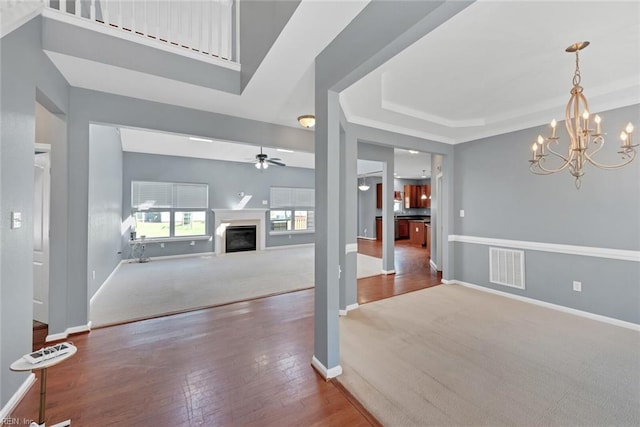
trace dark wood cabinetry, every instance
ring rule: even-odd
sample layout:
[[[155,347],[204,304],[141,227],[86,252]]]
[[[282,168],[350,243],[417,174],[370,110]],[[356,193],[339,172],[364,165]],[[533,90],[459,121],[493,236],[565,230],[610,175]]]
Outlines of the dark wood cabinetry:
[[[376,240],[381,241],[382,241],[382,219],[380,218],[376,218]]]
[[[409,224],[410,239],[410,243],[416,245],[420,246],[424,245],[425,241],[425,225],[423,221],[410,221]]]
[[[405,219],[398,219],[397,222],[398,231],[397,236],[398,239],[406,239],[410,237],[409,221]]]
[[[382,183],[377,183],[376,186],[376,208],[378,209],[382,209],[383,203]]]
[[[424,185],[404,185],[404,209],[415,208],[429,208],[431,204],[430,195],[431,197],[431,186],[428,184]]]

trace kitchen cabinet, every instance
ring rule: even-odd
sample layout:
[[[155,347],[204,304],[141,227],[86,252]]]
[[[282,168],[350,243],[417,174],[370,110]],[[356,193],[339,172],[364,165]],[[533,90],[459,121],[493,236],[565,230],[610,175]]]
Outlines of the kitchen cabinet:
[[[431,228],[430,224],[425,224],[424,230],[425,234],[426,249],[427,248],[430,252],[431,250]]]
[[[381,241],[382,241],[382,219],[380,218],[376,218],[376,240]]]
[[[376,186],[376,208],[381,209],[382,209],[383,203],[382,183],[377,183]]]
[[[404,209],[415,208],[429,208],[431,203],[430,197],[431,193],[431,186],[428,184],[424,185],[404,185]]]
[[[419,246],[423,246],[425,242],[425,226],[424,221],[413,220],[409,222],[410,243]]]
[[[409,224],[409,220],[405,219],[397,219],[398,233],[397,239],[408,239],[410,236]]]

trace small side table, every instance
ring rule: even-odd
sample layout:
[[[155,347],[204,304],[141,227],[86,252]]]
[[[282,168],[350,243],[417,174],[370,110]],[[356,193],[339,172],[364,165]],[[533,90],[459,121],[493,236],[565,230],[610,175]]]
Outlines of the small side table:
[[[34,364],[30,363],[22,358],[17,360],[11,364],[10,369],[17,372],[32,371],[41,370],[40,387],[39,418],[38,423],[31,423],[31,427],[45,427],[46,392],[47,368],[58,364],[74,355],[77,351],[77,348],[71,344],[66,343],[70,348],[69,352],[59,356]],[[70,419],[56,424],[50,427],[63,427],[72,425]]]

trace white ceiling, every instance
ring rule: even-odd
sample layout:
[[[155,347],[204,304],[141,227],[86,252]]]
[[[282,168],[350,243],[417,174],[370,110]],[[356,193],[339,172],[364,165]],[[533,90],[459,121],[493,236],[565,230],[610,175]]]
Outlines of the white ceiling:
[[[562,116],[569,94],[575,58],[563,51],[574,41],[589,40],[592,44],[580,55],[583,84],[593,112],[640,103],[640,1],[517,1],[479,0],[342,93],[340,98],[347,119],[352,122],[448,143],[457,143],[542,124]],[[47,51],[71,85],[101,91],[296,127],[296,116],[314,112],[314,59],[367,4],[369,0],[333,1],[303,0],[241,95],[235,95]]]
[[[479,0],[342,93],[341,100],[346,116],[350,121],[447,143],[457,143],[543,124],[562,117],[569,96],[576,55],[563,52],[566,47],[577,41],[588,40],[592,44],[580,54],[582,82],[591,110],[595,112],[640,102],[640,2],[588,1],[489,1]]]
[[[253,145],[221,140],[213,140],[190,135],[182,135],[141,129],[127,128],[119,128],[123,151],[154,154],[220,160],[238,162],[254,163],[260,148]],[[394,155],[395,171],[398,178],[408,178],[417,179],[421,178],[425,169],[427,178],[430,173],[430,155],[425,153],[411,153],[407,150],[395,149]],[[263,152],[271,158],[278,158],[289,167],[298,167],[311,169],[315,167],[313,153],[287,150],[271,147],[263,147]],[[362,160],[358,160],[358,175],[381,175],[382,163]]]

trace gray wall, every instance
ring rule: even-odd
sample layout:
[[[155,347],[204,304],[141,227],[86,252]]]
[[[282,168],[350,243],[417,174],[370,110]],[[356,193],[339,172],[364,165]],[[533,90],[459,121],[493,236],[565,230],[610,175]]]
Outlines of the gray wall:
[[[242,65],[241,74],[241,89],[243,90],[251,79],[282,30],[300,3],[300,0],[290,0],[286,1],[276,0],[243,0],[239,3],[240,13],[240,61]]]
[[[98,289],[117,266],[121,259],[120,251],[121,243],[122,183],[123,157],[121,140],[118,130],[112,127],[92,124],[90,128],[89,171],[89,205],[88,256],[88,297],[93,296]]]
[[[358,190],[358,236],[363,237],[376,238],[376,226],[375,219],[376,215],[381,215],[382,209],[377,209],[377,199],[376,186],[378,183],[382,183],[382,177],[375,176],[373,177],[367,177],[367,184],[370,185],[370,189],[365,192]]]
[[[210,209],[220,208],[225,209],[233,208],[242,198],[237,194],[241,192],[254,196],[245,207],[269,209],[269,205],[262,205],[263,200],[270,201],[270,186],[314,187],[314,171],[310,169],[272,166],[265,171],[257,170],[252,163],[243,163],[170,156],[124,152],[124,160],[122,198],[122,220],[124,221],[131,215],[131,181],[142,180],[172,182],[205,183],[209,185],[209,203]],[[188,241],[166,242],[164,248],[160,248],[160,243],[147,243],[145,254],[149,256],[163,256],[214,251],[213,241],[195,241],[195,246],[190,246]],[[313,243],[315,238],[313,233],[293,233],[285,235],[266,235],[266,247],[298,244]],[[208,229],[211,234],[214,222],[213,213],[208,212]],[[127,258],[129,252],[127,242],[122,255]]]
[[[539,176],[529,173],[530,143],[539,134],[548,134],[548,129],[539,127],[484,139],[455,146],[455,213],[464,208],[466,217],[454,216],[454,234],[493,238],[640,251],[640,160],[620,170],[607,171],[586,165],[581,190],[575,189],[573,177],[567,172],[546,176]],[[455,279],[636,323],[640,323],[640,263],[543,252],[526,251],[526,290],[521,291],[488,283],[488,246],[455,243]],[[618,134],[628,121],[633,121],[640,117],[640,104],[601,114],[610,146],[601,152],[603,161],[617,161]],[[582,282],[582,292],[571,291],[573,280]],[[566,144],[566,134],[561,132],[561,144]],[[564,129],[564,124],[559,124],[559,129]]]
[[[49,99],[38,99],[49,108],[55,104],[62,111],[66,111],[68,103],[68,84],[41,50],[41,21],[38,17],[2,38],[0,49],[2,68],[0,79],[0,120],[2,124],[0,131],[0,254],[0,406],[4,406],[27,377],[26,373],[10,372],[9,365],[31,349],[32,338],[33,258],[33,171],[35,132],[35,112],[36,92]],[[22,212],[22,228],[10,230],[10,215],[12,211]],[[52,195],[57,182],[52,170]],[[54,259],[52,254],[51,268],[55,270]],[[55,288],[57,284],[53,280],[49,288]],[[52,158],[58,154],[52,151]]]

